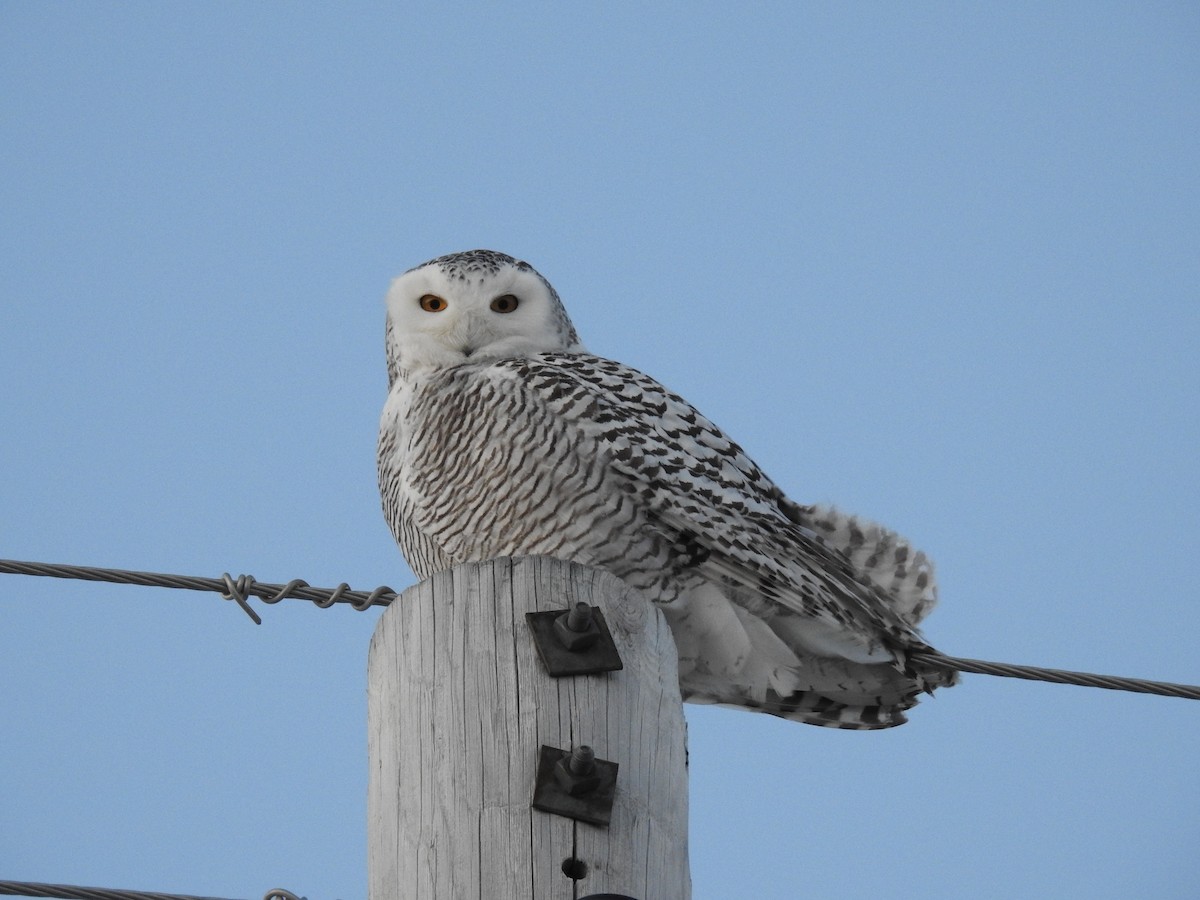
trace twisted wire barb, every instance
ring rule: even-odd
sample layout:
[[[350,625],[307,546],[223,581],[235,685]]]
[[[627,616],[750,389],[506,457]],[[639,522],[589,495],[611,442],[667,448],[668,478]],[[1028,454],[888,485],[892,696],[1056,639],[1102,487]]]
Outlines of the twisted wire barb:
[[[377,606],[388,606],[398,593],[384,585],[370,592],[353,590],[345,582],[332,589],[313,587],[298,578],[283,584],[258,582],[250,575],[240,575],[235,579],[226,572],[219,579],[81,566],[0,559],[0,573],[53,577],[215,592],[238,603],[257,624],[262,621],[249,605],[247,597],[254,596],[271,605],[286,598],[308,600],[323,608],[341,602],[361,611]],[[1151,694],[1196,700],[1200,700],[1200,686],[987,661],[948,656],[935,651],[914,653],[910,658],[913,662],[943,669],[971,673]]]
[[[18,881],[0,881],[0,895],[27,897],[62,898],[62,900],[225,900],[225,898],[202,897],[191,895],[130,890]],[[291,892],[277,888],[267,892],[263,900],[304,900]]]
[[[0,559],[0,573],[29,575],[159,587],[220,593],[224,598],[235,601],[259,625],[261,620],[248,604],[248,597],[254,596],[271,605],[285,599],[299,599],[313,602],[323,608],[339,603],[348,604],[361,612],[373,606],[388,606],[397,594],[388,586],[380,586],[370,592],[350,589],[345,582],[332,589],[309,586],[303,579],[294,579],[285,584],[259,582],[249,575],[241,575],[234,579],[227,572],[218,578],[144,572],[128,570]]]

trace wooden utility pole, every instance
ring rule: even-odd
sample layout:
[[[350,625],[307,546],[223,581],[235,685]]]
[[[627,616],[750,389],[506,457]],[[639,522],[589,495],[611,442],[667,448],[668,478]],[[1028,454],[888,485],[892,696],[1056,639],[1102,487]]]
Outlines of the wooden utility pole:
[[[464,565],[437,575],[399,595],[382,616],[372,640],[368,665],[369,735],[369,900],[565,900],[609,893],[644,900],[687,900],[690,896],[687,845],[686,735],[678,684],[675,646],[661,612],[608,573],[549,558],[519,558]],[[539,654],[525,613],[574,609],[579,602],[600,608],[620,657],[620,671],[551,678]],[[618,764],[609,825],[604,827],[531,807],[544,744],[550,761],[586,744],[599,762]],[[588,764],[585,751],[556,765],[594,777],[579,779],[560,771],[547,790],[580,795],[567,802],[594,802],[590,786],[603,771]]]

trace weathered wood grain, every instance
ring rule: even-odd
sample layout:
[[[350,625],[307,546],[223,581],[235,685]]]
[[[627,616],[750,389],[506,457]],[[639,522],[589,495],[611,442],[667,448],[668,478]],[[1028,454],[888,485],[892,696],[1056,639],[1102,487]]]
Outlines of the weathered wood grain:
[[[649,900],[688,899],[686,734],[678,688],[674,644],[662,614],[608,573],[556,560],[523,557],[463,565],[406,590],[384,613],[373,636],[368,663],[369,735],[369,887],[371,900],[561,900],[608,892]],[[539,747],[543,744],[564,748],[585,744],[620,767],[611,825],[604,829],[530,808]],[[544,673],[523,615],[528,611],[563,609],[580,600],[602,608],[621,654],[623,671],[555,680]],[[565,859],[584,862],[588,874],[577,882],[562,872]]]

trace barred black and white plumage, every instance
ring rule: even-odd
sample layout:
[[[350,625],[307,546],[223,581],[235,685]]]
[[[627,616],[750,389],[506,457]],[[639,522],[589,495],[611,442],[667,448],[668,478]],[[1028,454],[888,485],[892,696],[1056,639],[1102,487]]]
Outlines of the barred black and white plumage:
[[[548,555],[609,569],[663,608],[679,648],[681,687],[686,700],[750,708],[817,725],[871,730],[901,724],[920,693],[953,683],[952,675],[911,665],[909,653],[928,649],[915,627],[937,600],[930,560],[893,532],[830,508],[799,505],[789,500],[735,442],[681,398],[641,372],[585,351],[553,287],[528,264],[492,251],[477,250],[440,257],[406,272],[394,282],[388,296],[387,354],[390,389],[382,417],[378,451],[379,479],[386,519],[414,572],[422,579],[456,563],[502,556]]]

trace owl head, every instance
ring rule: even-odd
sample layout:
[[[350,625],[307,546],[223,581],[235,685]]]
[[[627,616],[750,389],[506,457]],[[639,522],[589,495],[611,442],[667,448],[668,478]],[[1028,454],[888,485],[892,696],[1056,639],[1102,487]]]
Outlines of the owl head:
[[[549,282],[527,263],[496,251],[474,250],[445,255],[413,268],[394,280],[387,295],[387,325],[386,334],[389,382],[394,382],[402,369],[407,372],[527,355],[543,351],[583,351],[578,336],[558,296]]]

